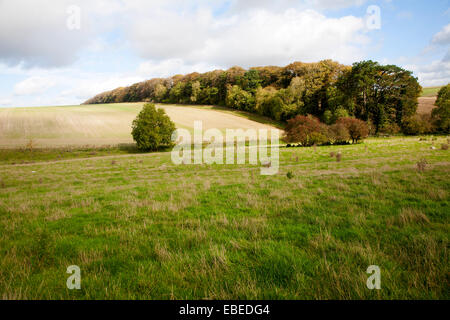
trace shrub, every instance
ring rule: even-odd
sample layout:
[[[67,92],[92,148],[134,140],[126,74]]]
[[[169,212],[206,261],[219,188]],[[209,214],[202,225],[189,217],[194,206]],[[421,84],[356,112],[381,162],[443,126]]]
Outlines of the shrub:
[[[137,144],[138,149],[148,151],[153,151],[157,150],[161,147],[171,145],[171,141],[172,133],[176,130],[175,125],[166,114],[163,109],[157,109],[154,104],[145,104],[142,110],[132,124],[132,134],[133,138]]]
[[[285,135],[285,139],[289,142],[300,142],[302,146],[306,146],[321,145],[328,142],[327,133],[327,129],[326,125],[322,124],[318,119],[312,116],[300,116],[300,115],[288,121],[286,128]]]
[[[404,133],[408,135],[415,135],[422,134],[423,132],[422,127],[420,121],[420,119],[417,114],[416,116],[409,117],[404,119],[402,123],[403,134]]]
[[[428,163],[426,159],[421,159],[417,164],[417,168],[419,172],[421,172],[425,171],[426,168]]]
[[[405,118],[402,123],[402,129],[404,134],[411,135],[416,135],[428,133],[432,133],[434,131],[431,119],[429,115],[420,115],[416,114],[416,115],[409,117]]]
[[[427,134],[434,133],[436,132],[436,127],[433,122],[431,114],[421,114],[419,116],[421,120],[423,131],[423,132]]]
[[[441,146],[441,150],[448,150],[449,148],[449,144],[442,144]]]
[[[345,117],[347,118],[342,118],[338,119],[337,124],[340,124],[346,127],[350,136],[351,140],[352,138],[352,143],[357,143],[361,140],[368,137],[369,133],[369,129],[367,123],[361,120],[353,118]]]
[[[397,134],[401,132],[401,128],[395,123],[387,123],[389,124],[385,124],[381,129],[380,127],[380,133],[392,135]]]
[[[335,124],[330,126],[329,129],[329,140],[334,144],[347,144],[350,139],[350,134],[346,126],[342,123],[337,123]]]
[[[27,142],[26,147],[26,149],[31,152],[32,152],[35,146],[35,143],[33,139],[31,139]]]

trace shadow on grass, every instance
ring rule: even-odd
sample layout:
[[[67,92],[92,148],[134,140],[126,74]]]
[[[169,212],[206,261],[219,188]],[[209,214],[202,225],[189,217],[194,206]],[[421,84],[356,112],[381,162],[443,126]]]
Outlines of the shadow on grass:
[[[118,155],[129,154],[148,154],[158,152],[167,152],[172,149],[169,147],[165,147],[155,151],[147,151],[139,150],[134,142],[127,144],[112,145],[98,146],[78,146],[55,148],[36,148],[31,150],[26,148],[6,149],[0,149],[0,165],[30,164],[37,162],[47,162],[73,159],[77,159]]]
[[[125,152],[131,154],[148,154],[158,152],[167,152],[171,150],[171,147],[167,146],[165,147],[161,147],[154,151],[150,151],[142,150],[138,148],[136,143],[124,143],[118,145],[118,149],[123,152]]]

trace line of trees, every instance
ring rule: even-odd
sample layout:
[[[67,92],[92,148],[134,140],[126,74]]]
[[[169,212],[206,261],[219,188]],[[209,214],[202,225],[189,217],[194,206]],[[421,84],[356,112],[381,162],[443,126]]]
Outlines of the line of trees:
[[[286,122],[298,115],[312,115],[328,125],[336,123],[338,119],[352,117],[365,121],[368,125],[371,134],[386,132],[395,133],[401,130],[415,116],[422,88],[412,73],[394,65],[384,66],[372,61],[365,61],[346,66],[330,60],[326,60],[316,63],[306,63],[296,62],[284,67],[269,66],[252,68],[248,70],[238,67],[233,67],[225,71],[217,70],[201,74],[195,73],[164,78],[153,79],[100,94],[85,102],[85,104],[132,102],[145,102],[209,105],[219,105],[263,115],[278,121]]]

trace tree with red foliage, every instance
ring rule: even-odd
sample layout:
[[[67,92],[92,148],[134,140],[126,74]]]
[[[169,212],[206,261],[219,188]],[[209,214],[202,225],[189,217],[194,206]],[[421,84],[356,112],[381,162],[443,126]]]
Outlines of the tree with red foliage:
[[[361,140],[369,136],[369,129],[367,123],[361,120],[355,118],[345,117],[347,118],[342,118],[338,119],[337,124],[341,124],[345,126],[347,129],[351,139],[352,139],[352,143],[357,143]]]
[[[327,129],[326,125],[322,124],[317,118],[310,115],[306,116],[299,115],[294,118],[289,120],[285,131],[285,137],[286,141],[291,142],[300,142],[304,146],[320,145],[328,142],[327,133]]]

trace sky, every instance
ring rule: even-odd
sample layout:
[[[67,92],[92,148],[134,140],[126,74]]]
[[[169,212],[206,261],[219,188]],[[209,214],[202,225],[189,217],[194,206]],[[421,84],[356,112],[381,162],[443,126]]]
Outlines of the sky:
[[[63,105],[77,105],[98,93],[152,78],[229,68],[236,65],[244,67],[271,65],[284,66],[295,61],[312,62],[329,59],[350,65],[355,62],[369,59],[385,64],[395,64],[413,72],[422,86],[444,85],[450,82],[450,0],[249,0],[77,0],[0,0],[0,107]]]

